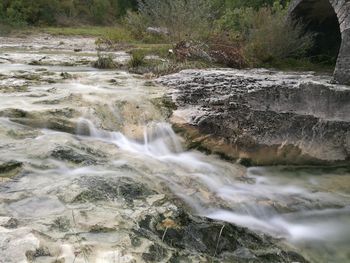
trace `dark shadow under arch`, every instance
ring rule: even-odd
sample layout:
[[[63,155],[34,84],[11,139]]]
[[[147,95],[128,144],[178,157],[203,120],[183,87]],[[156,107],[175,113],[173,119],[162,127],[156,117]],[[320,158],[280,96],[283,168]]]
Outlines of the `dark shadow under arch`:
[[[341,35],[340,28],[337,16],[329,0],[304,0],[299,3],[292,11],[291,15],[293,20],[302,22],[307,32],[311,32],[315,34],[315,44],[308,54],[312,61],[318,63],[323,63],[335,66],[336,64],[342,40]]]

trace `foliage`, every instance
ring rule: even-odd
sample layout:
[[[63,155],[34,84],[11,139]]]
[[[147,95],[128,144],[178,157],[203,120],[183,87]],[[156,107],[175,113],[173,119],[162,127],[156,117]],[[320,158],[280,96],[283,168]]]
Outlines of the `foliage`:
[[[265,7],[257,10],[252,20],[251,29],[250,33],[247,39],[248,43],[246,47],[247,56],[253,61],[262,62],[264,63],[273,60],[279,60],[289,58],[297,58],[305,56],[307,52],[313,45],[313,41],[314,35],[310,34],[311,33],[304,34],[304,27],[300,24],[293,24],[289,21],[286,21],[286,9],[282,9],[280,5],[276,5],[272,8]]]
[[[203,37],[210,28],[212,19],[210,11],[211,9],[211,5],[209,0],[165,0],[161,1],[157,0],[138,0],[138,13],[129,13],[126,20],[136,33],[145,32],[147,27],[154,27],[167,29],[169,38],[174,41],[179,41],[188,38],[196,38]]]
[[[132,34],[134,38],[145,43],[162,43],[166,42],[167,38],[166,36],[151,34],[146,30],[148,26],[152,25],[152,23],[148,16],[144,16],[137,12],[133,12],[129,10],[127,14],[123,20],[123,24],[126,25],[127,30]]]
[[[229,0],[166,0],[162,1],[154,0],[139,0],[139,7],[138,12],[129,12],[125,20],[134,35],[140,36],[142,40],[147,38],[146,28],[151,26],[168,30],[169,34],[169,40],[174,43],[186,43],[179,49],[175,48],[177,57],[182,61],[190,59],[196,59],[209,61],[232,67],[240,68],[246,66],[261,66],[270,64],[279,64],[277,61],[293,58],[302,58],[313,45],[313,34],[304,34],[304,27],[300,24],[293,24],[286,19],[289,1],[259,0]],[[200,43],[194,46],[188,43]]]
[[[94,62],[92,66],[99,69],[113,69],[117,67],[114,61],[113,62],[113,57],[109,54],[100,53],[99,51],[97,61]]]
[[[134,50],[131,54],[131,60],[129,62],[129,67],[132,68],[136,68],[141,66],[145,64],[145,56],[144,52],[141,51],[143,50]]]
[[[145,31],[146,28],[149,23],[148,18],[143,16],[137,12],[128,11],[126,16],[124,20],[124,22],[127,26],[130,31],[131,32],[140,39],[144,37]]]
[[[17,25],[77,25],[82,24],[109,25],[114,23],[130,9],[135,9],[137,5],[136,0],[37,0],[33,1],[25,0],[1,0],[0,7],[0,22],[4,24]]]
[[[267,6],[256,9],[250,7],[246,8],[237,8],[232,10],[228,10],[220,19],[216,21],[215,28],[216,32],[226,32],[232,38],[240,41],[245,44],[244,52],[245,56],[252,66],[260,65],[265,63],[269,63],[274,60],[280,60],[288,58],[294,58],[303,57],[313,45],[313,34],[304,34],[304,27],[300,24],[293,24],[286,19],[287,11],[288,7],[284,7],[276,1],[273,6]]]
[[[96,24],[103,24],[108,23],[112,22],[107,20],[110,19],[114,16],[112,6],[109,0],[93,0],[91,7],[91,13],[93,20]]]
[[[217,6],[219,5],[223,6],[227,9],[244,8],[248,8],[246,7],[252,8],[257,10],[261,8],[262,7],[267,7],[272,6],[275,4],[276,0],[213,0],[215,1]],[[285,7],[289,2],[289,0],[281,0],[277,2]]]
[[[193,56],[189,59],[185,58],[181,63],[187,63],[187,60],[208,61],[231,67],[285,65],[284,61],[294,61],[305,56],[313,44],[313,35],[304,33],[303,24],[292,24],[285,19],[289,0],[156,0],[38,0],[34,1],[24,0],[0,0],[0,29],[4,34],[10,30],[8,25],[18,27],[25,25],[43,26],[52,25],[41,30],[53,34],[97,36],[96,44],[103,50],[119,48],[127,49],[136,45],[151,43],[199,43],[199,48],[193,49],[198,56]],[[156,71],[153,64],[143,58],[149,54],[156,54],[164,58],[168,55],[169,45],[165,48],[155,46],[148,49],[142,47],[143,51],[133,52],[131,61],[129,66],[135,68],[144,68],[149,64]],[[100,54],[95,66],[101,68],[115,67],[112,59],[104,54]],[[173,62],[156,66],[164,68],[161,72],[171,71],[175,67]],[[159,28],[159,32],[149,32],[148,27]],[[212,57],[203,59],[203,54]],[[57,29],[57,25],[66,26]],[[84,27],[78,26],[82,24],[89,26]],[[154,52],[159,48],[160,52]]]
[[[209,52],[210,56],[214,59],[216,63],[229,67],[236,68],[243,68],[247,66],[247,62],[243,52],[243,48],[240,42],[231,40],[228,36],[220,34],[222,35],[216,35],[212,36],[209,40],[210,45],[209,46]]]

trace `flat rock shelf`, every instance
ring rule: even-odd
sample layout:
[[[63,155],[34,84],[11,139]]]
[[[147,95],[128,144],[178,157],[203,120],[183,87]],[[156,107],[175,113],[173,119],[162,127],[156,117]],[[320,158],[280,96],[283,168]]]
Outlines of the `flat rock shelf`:
[[[192,147],[206,149],[211,152],[220,154],[230,159],[242,159],[254,165],[289,164],[350,165],[350,159],[350,88],[346,86],[330,84],[331,76],[316,76],[311,73],[287,73],[262,70],[186,70],[176,74],[163,77],[157,81],[170,88],[166,94],[176,109],[173,114],[172,121],[176,128],[187,136],[192,143]]]

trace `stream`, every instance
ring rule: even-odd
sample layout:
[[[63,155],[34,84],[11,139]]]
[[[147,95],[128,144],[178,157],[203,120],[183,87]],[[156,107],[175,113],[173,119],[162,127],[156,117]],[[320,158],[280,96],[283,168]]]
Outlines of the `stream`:
[[[58,45],[59,40],[42,38],[25,42],[3,38],[0,43],[0,68],[0,263],[19,262],[174,262],[168,261],[174,251],[159,258],[147,259],[144,254],[153,243],[160,243],[167,238],[169,226],[164,229],[160,238],[153,240],[137,234],[134,230],[147,215],[161,214],[168,218],[179,207],[195,215],[219,222],[231,223],[263,235],[273,236],[281,246],[289,246],[312,262],[350,262],[350,167],[301,167],[287,166],[265,167],[245,167],[221,159],[217,156],[186,150],[184,140],[174,132],[168,120],[168,110],[161,103],[165,88],[148,79],[119,70],[99,70],[89,67],[90,62],[96,59],[91,40],[86,40],[82,53],[70,51],[78,41],[74,39],[62,39],[63,44]],[[207,262],[207,260],[192,254],[184,262]],[[112,53],[119,62],[127,61],[128,55],[122,52]],[[219,236],[214,255],[217,251],[220,241]],[[223,226],[220,235],[226,232]]]

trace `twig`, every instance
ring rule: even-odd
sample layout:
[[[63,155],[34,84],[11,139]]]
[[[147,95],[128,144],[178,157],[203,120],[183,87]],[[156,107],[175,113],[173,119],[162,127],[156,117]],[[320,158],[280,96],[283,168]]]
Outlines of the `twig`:
[[[168,228],[167,226],[163,234],[162,238],[162,242],[163,242],[168,229]]]
[[[217,252],[218,247],[221,235],[222,235],[223,230],[225,226],[226,225],[223,225],[220,231],[217,242],[214,255],[214,258]]]

